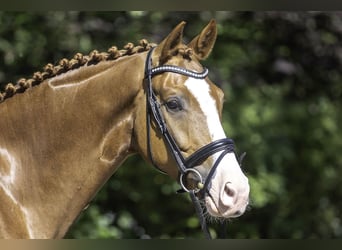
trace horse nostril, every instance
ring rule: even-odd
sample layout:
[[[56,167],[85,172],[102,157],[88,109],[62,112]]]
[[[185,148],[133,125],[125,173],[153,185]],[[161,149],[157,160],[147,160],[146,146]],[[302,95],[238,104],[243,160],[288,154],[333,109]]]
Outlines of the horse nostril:
[[[229,183],[226,183],[224,190],[226,195],[227,195],[232,198],[235,196],[236,192],[234,188],[232,187],[232,183],[228,182]]]
[[[232,183],[228,182],[225,184],[220,196],[221,203],[225,208],[225,209],[233,207],[236,200],[237,193],[235,188],[233,187]]]

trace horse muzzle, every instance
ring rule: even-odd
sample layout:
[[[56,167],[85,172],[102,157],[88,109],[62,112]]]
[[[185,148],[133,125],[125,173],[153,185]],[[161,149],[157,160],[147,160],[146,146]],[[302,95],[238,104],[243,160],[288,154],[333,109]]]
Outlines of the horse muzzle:
[[[207,210],[209,214],[215,217],[231,218],[240,216],[244,213],[248,205],[249,201],[249,197],[250,187],[248,182],[248,178],[242,172],[239,164],[236,159],[235,155],[233,153],[229,153],[224,157],[219,165],[216,170],[216,174],[212,177],[211,184],[207,189],[204,199]]]

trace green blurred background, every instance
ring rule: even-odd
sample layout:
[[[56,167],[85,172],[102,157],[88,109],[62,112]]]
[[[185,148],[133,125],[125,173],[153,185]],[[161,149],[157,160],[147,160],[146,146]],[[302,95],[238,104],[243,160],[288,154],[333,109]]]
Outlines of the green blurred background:
[[[77,52],[88,54],[93,49],[105,51],[114,44],[121,48],[128,42],[137,43],[142,37],[158,44],[182,19],[187,22],[184,40],[189,41],[214,17],[218,23],[218,38],[212,54],[203,64],[210,69],[210,76],[226,93],[223,121],[227,135],[235,140],[239,152],[248,152],[242,167],[249,179],[251,187],[250,206],[243,216],[228,222],[228,238],[340,238],[342,234],[342,156],[341,120],[342,70],[342,12],[169,12],[130,11],[122,12],[0,12],[0,87],[21,77],[29,77],[48,63],[56,63],[64,57],[70,58]],[[87,210],[83,212],[66,237],[77,238],[203,238],[194,209],[187,195],[177,195],[178,184],[142,161],[139,156],[133,156],[124,163],[98,194]],[[211,222],[210,227],[215,237],[216,224]]]

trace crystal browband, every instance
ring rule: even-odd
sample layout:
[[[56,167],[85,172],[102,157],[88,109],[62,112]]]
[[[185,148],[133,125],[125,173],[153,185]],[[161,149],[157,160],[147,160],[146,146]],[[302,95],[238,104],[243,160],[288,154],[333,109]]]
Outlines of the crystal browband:
[[[153,76],[161,73],[168,72],[176,73],[191,77],[198,79],[202,79],[206,77],[208,75],[208,71],[209,72],[207,68],[204,68],[202,72],[198,73],[199,72],[192,71],[187,69],[172,65],[164,65],[162,66],[156,67],[151,69],[151,75]]]

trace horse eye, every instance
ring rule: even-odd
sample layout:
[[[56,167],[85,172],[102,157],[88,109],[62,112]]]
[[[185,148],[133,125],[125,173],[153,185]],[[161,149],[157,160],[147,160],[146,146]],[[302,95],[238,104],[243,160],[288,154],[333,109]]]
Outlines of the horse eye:
[[[168,110],[173,111],[179,111],[183,109],[181,104],[179,100],[175,98],[174,98],[172,99],[171,99],[166,102],[166,106]]]

